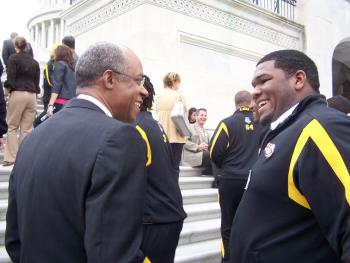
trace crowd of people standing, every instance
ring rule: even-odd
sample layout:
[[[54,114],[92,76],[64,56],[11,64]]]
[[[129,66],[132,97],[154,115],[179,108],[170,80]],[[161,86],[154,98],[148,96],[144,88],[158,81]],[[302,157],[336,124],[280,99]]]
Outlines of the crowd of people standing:
[[[130,48],[110,43],[100,43],[90,46],[79,58],[75,52],[75,40],[70,35],[64,38],[61,45],[55,45],[43,73],[45,110],[34,122],[37,127],[32,132],[36,111],[36,95],[40,93],[39,83],[40,69],[25,38],[16,35],[11,41],[16,51],[6,61],[7,80],[4,86],[9,95],[5,122],[0,122],[0,131],[6,130],[7,138],[5,149],[4,165],[15,165],[10,178],[5,246],[13,262],[134,262],[173,263],[185,216],[179,182],[180,163],[203,169],[202,174],[213,174],[218,188],[221,214],[222,262],[242,263],[251,262],[348,262],[350,258],[350,160],[350,149],[348,145],[350,118],[345,114],[327,107],[326,98],[319,94],[319,82],[317,68],[313,61],[303,53],[295,50],[280,50],[266,55],[257,63],[252,82],[254,92],[240,91],[235,94],[235,109],[232,115],[221,120],[211,137],[206,128],[207,110],[203,108],[188,111],[187,98],[180,89],[181,77],[177,72],[168,72],[163,78],[164,87],[157,95],[149,77],[144,74],[142,62]],[[191,136],[183,136],[170,116],[176,101],[182,101]],[[0,101],[0,112],[3,116],[4,103]],[[347,103],[337,98],[335,105]]]

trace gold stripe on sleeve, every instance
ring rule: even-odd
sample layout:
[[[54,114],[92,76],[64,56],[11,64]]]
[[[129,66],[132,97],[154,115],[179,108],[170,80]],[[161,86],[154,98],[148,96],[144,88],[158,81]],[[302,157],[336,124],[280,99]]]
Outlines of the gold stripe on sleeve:
[[[315,119],[314,119],[305,127],[299,137],[294,150],[291,161],[288,174],[288,194],[290,198],[299,204],[306,208],[311,209],[309,204],[304,196],[300,192],[295,185],[293,178],[293,170],[298,159],[308,139],[311,138],[316,145],[319,149],[321,153],[343,186],[345,191],[345,196],[348,203],[350,206],[350,176],[346,166],[342,157],[337,148],[328,134],[321,124]]]
[[[148,257],[146,256],[143,262],[144,263],[152,263]]]
[[[213,140],[213,142],[210,149],[210,157],[212,157],[212,152],[216,142],[222,130],[226,133],[227,137],[229,136],[228,131],[228,129],[225,123],[223,122],[222,122]],[[226,148],[230,147],[229,146],[229,141],[228,143]]]
[[[138,130],[146,144],[147,148],[147,160],[146,165],[147,167],[151,164],[152,160],[152,156],[150,144],[147,136],[144,130],[138,125],[136,127],[137,131]]]
[[[50,81],[48,70],[48,64],[46,64],[45,71],[45,75],[48,83],[50,87],[52,87],[52,83]]]

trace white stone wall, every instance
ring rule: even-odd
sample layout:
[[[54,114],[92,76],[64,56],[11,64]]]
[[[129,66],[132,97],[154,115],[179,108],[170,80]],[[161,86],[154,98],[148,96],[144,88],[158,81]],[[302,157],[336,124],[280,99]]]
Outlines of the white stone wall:
[[[335,47],[344,39],[350,37],[350,2],[346,0],[298,0],[295,12],[295,22],[291,21],[251,4],[245,0],[116,0],[82,0],[58,13],[63,25],[59,30],[75,36],[78,54],[92,43],[99,41],[108,41],[122,43],[135,50],[142,60],[145,73],[149,75],[156,87],[156,92],[162,88],[162,76],[169,71],[179,72],[182,77],[182,90],[187,96],[189,106],[208,108],[208,127],[214,128],[220,119],[232,113],[234,109],[233,102],[234,93],[241,89],[251,90],[251,79],[257,60],[265,54],[278,49],[292,48],[304,51],[316,62],[320,74],[321,92],[328,97],[332,95],[332,58]],[[47,15],[32,18],[30,25],[39,24],[41,19],[47,19]]]
[[[320,0],[298,0],[298,10],[296,20],[299,23],[305,25],[305,52],[314,60],[318,67],[321,85],[320,92],[328,97],[332,97],[332,58],[335,47],[344,39],[350,37],[350,2],[346,0],[334,0],[330,1]]]
[[[135,50],[142,60],[144,67],[144,72],[149,75],[156,88],[156,92],[163,88],[162,77],[167,71],[177,71],[182,77],[181,89],[186,94],[189,106],[204,107],[208,109],[208,128],[214,128],[221,119],[231,114],[234,110],[234,94],[239,90],[244,89],[251,90],[251,78],[254,71],[256,62],[265,54],[276,49],[287,48],[303,49],[303,27],[248,4],[236,1],[201,1],[191,0],[185,1],[163,0],[148,1],[137,0],[133,1],[120,1],[104,4],[90,1],[90,5],[74,7],[66,12],[63,16],[67,22],[67,31],[76,36],[76,41],[78,53],[92,43],[98,41],[109,41],[122,43]]]

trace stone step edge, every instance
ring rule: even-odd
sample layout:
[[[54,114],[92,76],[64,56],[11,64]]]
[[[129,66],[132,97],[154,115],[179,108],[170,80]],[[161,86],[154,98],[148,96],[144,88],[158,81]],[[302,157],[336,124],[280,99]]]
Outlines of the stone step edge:
[[[204,241],[199,242],[192,244],[188,244],[180,246],[178,246],[176,251],[175,258],[175,263],[179,263],[196,261],[204,258],[216,255],[219,257],[221,252],[221,239],[212,239],[214,240]]]

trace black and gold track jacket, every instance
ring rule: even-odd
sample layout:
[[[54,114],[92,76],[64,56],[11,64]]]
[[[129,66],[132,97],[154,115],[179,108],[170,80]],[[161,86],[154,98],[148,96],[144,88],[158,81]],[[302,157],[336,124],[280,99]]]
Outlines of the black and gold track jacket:
[[[253,124],[253,115],[249,108],[245,107],[241,107],[234,112],[234,114],[226,118],[220,122],[213,135],[210,144],[209,150],[211,159],[220,170],[220,174],[221,178],[230,179],[247,179],[250,169],[257,158],[260,138],[264,129],[258,124]]]
[[[155,120],[153,118],[151,112],[140,112],[137,117],[136,122],[136,128],[141,134],[147,146],[147,180],[146,197],[144,217],[144,223],[170,223],[183,220],[186,216],[186,214],[183,208],[182,197],[179,185],[179,174],[175,168],[172,159],[171,147],[161,125]]]
[[[294,263],[331,263],[350,263],[350,118],[344,114],[327,107],[325,98],[320,95],[313,95],[302,100],[292,114],[274,130],[270,132],[265,138],[257,161],[253,167],[248,186],[237,211],[233,224],[233,230],[231,234],[231,262],[240,263],[252,262],[267,263],[275,262]]]

